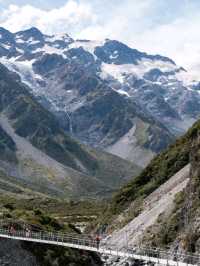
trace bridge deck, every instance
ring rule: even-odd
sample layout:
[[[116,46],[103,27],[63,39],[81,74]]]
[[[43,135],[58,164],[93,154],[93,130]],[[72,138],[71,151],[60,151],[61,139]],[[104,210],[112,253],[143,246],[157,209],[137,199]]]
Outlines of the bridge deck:
[[[177,266],[189,266],[200,265],[200,257],[196,255],[176,254],[176,257],[171,253],[167,251],[156,250],[150,249],[145,249],[139,248],[135,250],[128,248],[123,249],[125,250],[117,250],[116,248],[110,247],[103,245],[97,248],[97,244],[94,240],[89,237],[85,237],[74,235],[59,234],[52,232],[35,232],[19,231],[15,231],[11,233],[6,229],[0,229],[0,237],[5,238],[26,241],[62,246],[89,251],[97,252],[102,254],[106,254],[115,256],[131,258],[138,260],[141,260],[158,264],[162,265]]]

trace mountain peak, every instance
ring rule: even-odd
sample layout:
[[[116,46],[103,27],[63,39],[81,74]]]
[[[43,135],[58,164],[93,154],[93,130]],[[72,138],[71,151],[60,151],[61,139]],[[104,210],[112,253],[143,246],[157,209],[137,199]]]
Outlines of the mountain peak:
[[[3,27],[0,27],[0,33],[7,33],[11,34],[12,33]]]
[[[46,36],[46,40],[52,42],[62,42],[71,43],[75,41],[73,39],[69,34],[65,33],[56,33],[58,34],[49,35],[51,36]]]
[[[42,34],[40,30],[39,29],[35,27],[32,27],[30,28],[19,32],[27,33],[38,34]]]
[[[9,41],[13,40],[13,36],[11,32],[2,27],[0,27],[0,39],[2,42]]]
[[[21,31],[15,33],[15,36],[19,36],[25,40],[26,40],[32,37],[35,39],[39,40],[43,39],[43,35],[44,36],[42,32],[38,29],[35,27],[31,27],[31,28]]]

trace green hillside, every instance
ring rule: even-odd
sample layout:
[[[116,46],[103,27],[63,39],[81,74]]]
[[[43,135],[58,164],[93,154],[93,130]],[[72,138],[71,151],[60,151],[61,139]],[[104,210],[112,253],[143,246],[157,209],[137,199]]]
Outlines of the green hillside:
[[[118,214],[128,206],[131,202],[137,198],[144,198],[166,181],[173,175],[189,163],[190,159],[190,154],[192,150],[192,143],[197,139],[200,129],[200,120],[193,125],[184,136],[180,138],[173,144],[168,147],[169,148],[154,158],[146,168],[136,177],[126,185],[122,188],[119,191],[113,198],[110,210],[112,214]]]
[[[194,135],[189,135],[193,138],[192,143],[190,157],[190,162],[191,166],[190,173],[190,179],[188,184],[186,188],[181,192],[177,194],[174,203],[174,207],[170,214],[165,215],[165,212],[158,218],[156,223],[148,229],[144,236],[143,240],[150,245],[162,247],[176,247],[176,249],[180,251],[183,250],[185,251],[199,254],[200,250],[199,244],[200,240],[200,173],[200,144],[198,135],[200,135],[195,132],[199,133],[199,126],[196,127],[196,132],[193,131]]]

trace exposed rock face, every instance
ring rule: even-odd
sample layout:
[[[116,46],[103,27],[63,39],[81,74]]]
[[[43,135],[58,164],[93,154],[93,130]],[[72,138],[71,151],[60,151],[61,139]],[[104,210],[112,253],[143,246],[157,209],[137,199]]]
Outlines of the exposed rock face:
[[[132,175],[137,174],[141,168],[120,158],[103,152],[92,149],[80,144],[67,134],[63,130],[57,118],[40,104],[37,101],[30,93],[27,86],[21,83],[19,76],[9,70],[0,63],[0,166],[1,188],[11,192],[20,192],[28,188],[32,191],[63,198],[79,197],[97,197],[108,196],[120,186],[126,182]]]
[[[61,266],[65,265],[72,266],[99,266],[103,265],[100,258],[96,254],[88,253],[84,254],[78,250],[74,250],[66,248],[49,246],[47,245],[33,244],[25,242],[13,240],[0,239],[0,266],[42,266],[46,265],[51,266]]]
[[[124,210],[115,217],[114,223],[116,227],[119,222],[124,222],[124,227],[115,231],[108,240],[111,244],[120,243],[121,247],[126,244],[125,232],[128,231],[128,243],[132,245],[140,243],[144,245],[162,248],[170,247],[173,256],[178,252],[191,252],[199,255],[200,245],[200,206],[199,202],[200,196],[200,133],[200,123],[198,120],[190,130],[165,152],[155,158],[152,162],[144,171],[138,179],[140,183],[145,180],[141,178],[145,173],[146,180],[143,184],[142,189],[138,194],[139,187],[135,181],[127,185],[117,196],[116,201],[115,209],[120,208],[120,200],[128,201],[128,198],[134,198],[128,204],[124,204]],[[175,173],[177,165],[180,169],[181,164],[184,160],[191,163],[179,171],[179,172],[167,179],[168,181],[161,185],[162,179],[159,175],[162,171],[162,177],[169,173]],[[149,182],[147,177],[151,172],[154,173],[147,188],[144,183]],[[156,187],[153,184],[157,178],[161,180]],[[164,162],[160,160],[163,156],[169,161]],[[138,213],[133,214],[136,207],[138,208]],[[128,217],[130,222],[125,224]],[[138,207],[136,204],[140,199]],[[152,185],[151,190],[147,189]],[[168,164],[168,168],[163,167]],[[144,198],[140,197],[142,193]],[[170,161],[170,165],[167,163]],[[150,194],[148,193],[154,191]]]
[[[32,255],[32,253],[28,251],[23,249],[20,241],[15,241],[3,239],[0,239],[0,265],[5,266],[40,266],[37,262],[36,258]]]
[[[178,66],[171,59],[158,55],[150,55],[131,48],[115,40],[105,40],[100,42],[85,40],[74,40],[67,35],[57,36],[59,35],[49,36],[45,35],[35,28],[13,34],[1,28],[0,46],[4,52],[0,60],[11,69],[20,74],[23,81],[30,86],[30,90],[42,104],[57,116],[64,129],[77,138],[85,143],[102,148],[120,156],[137,162],[147,153],[146,159],[141,163],[142,167],[157,153],[167,146],[172,140],[175,135],[182,134],[199,116],[200,97],[198,81],[194,81],[192,76],[184,69]],[[120,153],[122,139],[131,148],[126,151]],[[138,154],[138,161],[132,154]],[[125,137],[129,134],[129,138]]]

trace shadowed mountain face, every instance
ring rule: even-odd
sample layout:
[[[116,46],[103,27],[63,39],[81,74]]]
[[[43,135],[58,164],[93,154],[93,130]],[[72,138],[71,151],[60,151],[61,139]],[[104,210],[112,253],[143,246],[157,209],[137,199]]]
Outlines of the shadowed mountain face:
[[[15,33],[11,33],[1,28],[0,46],[1,48],[0,61],[10,69],[19,74],[23,82],[28,85],[30,91],[42,105],[56,116],[64,129],[82,142],[105,150],[135,162],[144,167],[154,155],[162,150],[174,139],[174,135],[182,133],[199,116],[199,103],[198,82],[192,81],[190,76],[184,69],[177,66],[171,59],[158,55],[150,55],[131,48],[115,40],[105,40],[101,42],[85,40],[73,40],[68,34],[47,36],[35,28]]]
[[[74,140],[64,132],[59,123],[54,115],[42,107],[28,91],[28,87],[21,83],[19,76],[10,71],[0,64],[0,148],[1,152],[0,159],[1,179],[5,186],[9,187],[8,191],[13,192],[24,191],[26,187],[29,194],[30,190],[39,193],[67,198],[80,196],[81,197],[95,197],[108,196],[114,190],[127,181],[133,172],[138,173],[139,167],[117,157],[106,153],[90,149]]]

